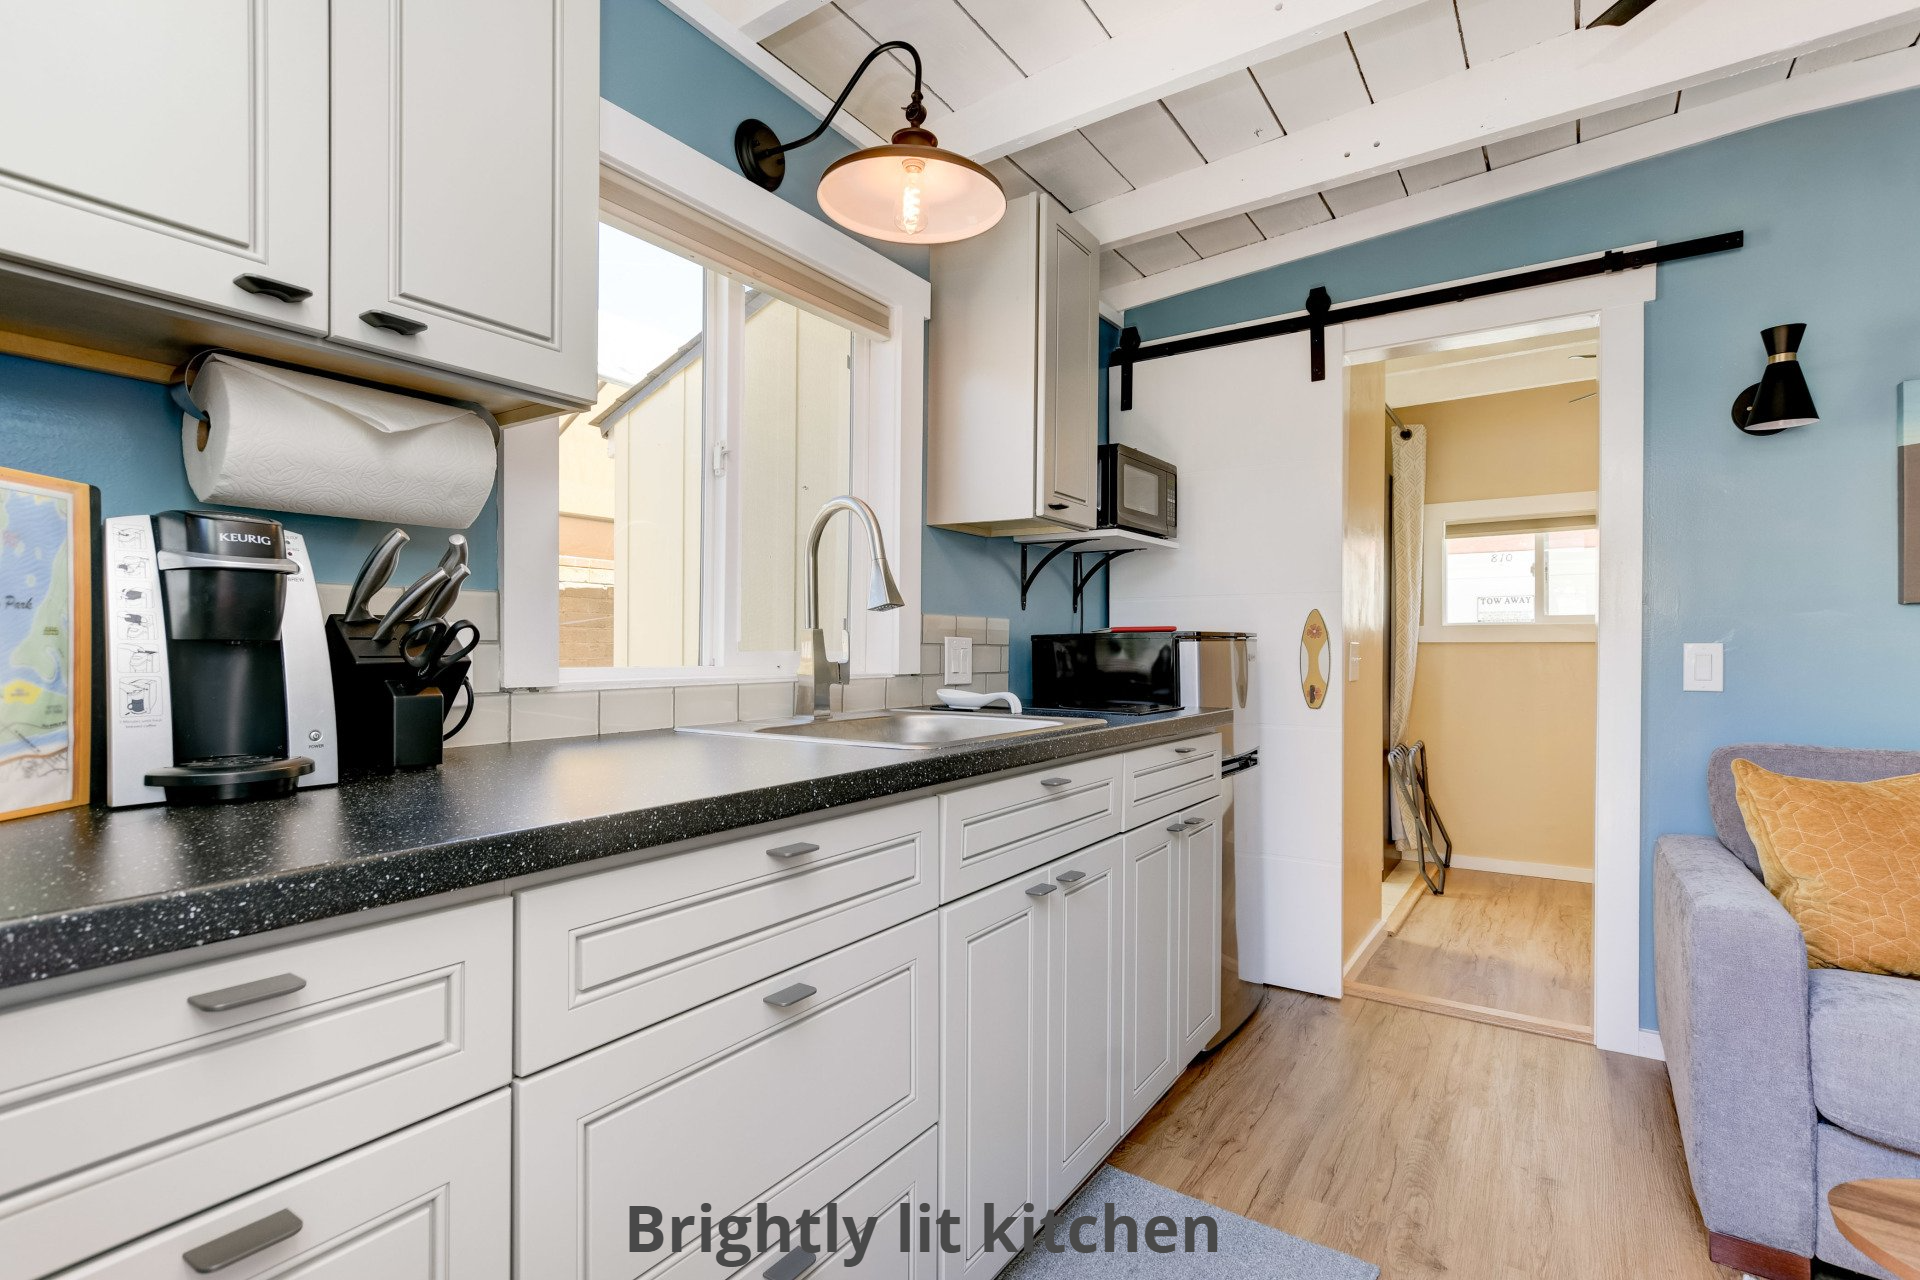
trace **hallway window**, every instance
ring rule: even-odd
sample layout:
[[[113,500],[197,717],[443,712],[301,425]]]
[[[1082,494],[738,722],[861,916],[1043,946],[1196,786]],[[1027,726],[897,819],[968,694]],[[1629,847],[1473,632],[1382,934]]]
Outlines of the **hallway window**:
[[[1422,640],[1475,639],[1592,640],[1599,599],[1599,537],[1591,493],[1429,505],[1426,512],[1427,587]]]

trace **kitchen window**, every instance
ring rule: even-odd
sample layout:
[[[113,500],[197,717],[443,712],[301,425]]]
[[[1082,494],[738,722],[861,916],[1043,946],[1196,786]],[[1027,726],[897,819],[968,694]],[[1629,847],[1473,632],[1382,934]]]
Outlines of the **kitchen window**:
[[[1583,493],[1430,505],[1426,510],[1422,642],[1471,641],[1594,641],[1599,593],[1599,535],[1593,494]]]
[[[756,188],[630,117],[602,124],[598,395],[592,407],[556,418],[503,429],[502,665],[505,686],[579,688],[790,678],[797,673],[808,529],[825,500],[852,491],[875,507],[908,608],[888,615],[856,613],[846,633],[848,583],[868,569],[864,546],[837,520],[822,539],[820,591],[830,650],[867,676],[917,669],[920,464],[926,282],[853,239]]]

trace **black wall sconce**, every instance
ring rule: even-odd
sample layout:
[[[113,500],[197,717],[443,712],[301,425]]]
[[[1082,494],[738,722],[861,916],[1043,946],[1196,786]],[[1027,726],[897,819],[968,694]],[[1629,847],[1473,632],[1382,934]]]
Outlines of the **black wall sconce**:
[[[939,147],[936,136],[924,128],[921,59],[912,45],[900,40],[880,44],[861,62],[817,128],[791,143],[781,143],[769,126],[753,118],[736,127],[736,158],[743,174],[768,191],[777,190],[785,176],[785,154],[821,138],[859,80],[878,57],[897,49],[911,56],[914,78],[911,100],[904,110],[907,127],[893,134],[890,144],[858,150],[835,161],[823,174],[816,193],[822,210],[835,222],[861,235],[898,243],[938,244],[968,238],[988,230],[1003,217],[1007,201],[999,182],[987,169],[965,157]]]
[[[1760,381],[1742,392],[1733,404],[1732,415],[1735,425],[1750,435],[1763,436],[1818,422],[1818,414],[1798,358],[1798,351],[1807,327],[1803,324],[1785,324],[1762,330],[1761,338],[1768,354],[1767,364]]]

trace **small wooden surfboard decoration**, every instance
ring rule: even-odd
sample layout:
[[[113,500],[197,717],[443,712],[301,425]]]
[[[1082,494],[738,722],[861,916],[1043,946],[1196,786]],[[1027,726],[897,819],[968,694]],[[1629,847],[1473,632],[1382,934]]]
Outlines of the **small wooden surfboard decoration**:
[[[1311,709],[1319,709],[1327,696],[1329,680],[1328,667],[1329,636],[1325,622],[1320,612],[1316,608],[1308,616],[1301,635],[1299,663],[1302,690],[1307,706]]]

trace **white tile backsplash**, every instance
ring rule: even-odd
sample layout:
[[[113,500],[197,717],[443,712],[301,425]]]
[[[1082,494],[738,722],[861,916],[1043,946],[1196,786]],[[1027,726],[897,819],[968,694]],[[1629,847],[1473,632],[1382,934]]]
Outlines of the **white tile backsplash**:
[[[604,690],[600,692],[600,733],[622,733],[664,729],[674,727],[674,691],[671,687]]]
[[[729,684],[681,686],[674,688],[674,724],[679,727],[731,722],[739,719],[739,686]]]
[[[1009,691],[1009,682],[1007,674],[1003,672],[993,672],[976,677],[976,687],[977,691],[993,693]]]
[[[476,698],[472,714],[463,729],[446,744],[451,748],[502,743],[509,741],[510,699],[507,694],[482,694]]]
[[[970,639],[977,645],[987,643],[987,620],[983,617],[963,616],[955,619],[955,628],[953,633]]]
[[[471,665],[469,676],[477,693],[492,694],[500,692],[500,647],[498,643],[484,642],[476,645],[470,656]]]
[[[791,717],[794,713],[794,684],[783,682],[775,683],[743,684],[738,688],[738,717],[742,722]]]
[[[922,642],[936,644],[947,635],[955,634],[955,618],[950,615],[924,614]]]
[[[926,700],[923,696],[923,685],[922,678],[918,676],[891,677],[887,682],[887,706],[896,708],[926,706]]]
[[[551,691],[547,692],[516,692],[509,695],[511,702],[509,731],[511,741],[517,742],[592,735],[599,731],[599,693],[587,691]]]
[[[1010,645],[1010,620],[1003,618],[987,618],[987,643],[1002,646]]]
[[[923,643],[920,647],[920,662],[919,673],[923,675],[937,675],[942,672],[944,661],[944,646],[939,643]]]
[[[841,709],[848,711],[882,710],[887,704],[888,680],[879,678],[853,680],[841,690]]]

